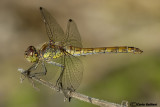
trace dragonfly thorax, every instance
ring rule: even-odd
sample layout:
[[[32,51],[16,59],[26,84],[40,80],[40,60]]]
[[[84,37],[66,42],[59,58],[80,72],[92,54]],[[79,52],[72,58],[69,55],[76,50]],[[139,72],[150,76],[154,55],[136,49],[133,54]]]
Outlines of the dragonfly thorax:
[[[39,60],[38,55],[38,53],[35,47],[33,46],[29,46],[25,52],[25,57],[27,61],[32,62],[30,63],[37,62]]]
[[[45,43],[40,50],[40,57],[46,60],[50,60],[56,58],[61,57],[63,54],[61,50],[61,47],[57,45],[50,43]]]

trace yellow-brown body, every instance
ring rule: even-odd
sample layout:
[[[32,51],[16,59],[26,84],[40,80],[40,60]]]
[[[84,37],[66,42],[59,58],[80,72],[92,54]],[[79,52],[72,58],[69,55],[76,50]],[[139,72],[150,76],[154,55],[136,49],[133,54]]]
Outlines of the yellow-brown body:
[[[137,54],[144,52],[138,48],[132,47],[123,46],[115,47],[106,47],[92,48],[80,48],[69,46],[70,47],[66,47],[66,51],[71,54],[76,56],[87,55],[93,54],[106,53],[132,53],[136,54],[139,53]]]
[[[30,62],[35,62],[39,60],[49,60],[54,59],[60,57],[66,53],[74,56],[79,56],[88,55],[104,53],[130,53],[139,54],[143,52],[143,51],[138,48],[125,46],[113,47],[107,47],[91,48],[81,48],[70,46],[63,47],[58,45],[55,45],[51,42],[47,42],[43,44],[41,48],[37,51],[36,50],[33,46],[31,46],[27,49],[26,54],[26,59]]]
[[[81,48],[70,46],[63,47],[56,45],[51,44],[53,45],[48,44],[50,43],[46,43],[41,47],[40,52],[41,57],[43,57],[45,59],[57,58],[61,56],[65,53],[68,53],[74,56],[90,55],[92,54],[107,53],[132,53],[136,54],[139,53],[137,54],[144,52],[138,48],[125,46],[113,47],[107,47],[91,48]]]

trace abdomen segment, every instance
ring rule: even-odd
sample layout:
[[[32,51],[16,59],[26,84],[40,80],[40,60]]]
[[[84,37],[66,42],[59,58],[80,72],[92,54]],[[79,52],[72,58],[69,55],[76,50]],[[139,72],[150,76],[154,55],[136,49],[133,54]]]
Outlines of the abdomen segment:
[[[123,46],[115,47],[106,47],[92,48],[80,48],[69,46],[70,47],[66,47],[66,51],[71,54],[76,56],[87,55],[93,54],[106,53],[130,53],[139,54],[143,52],[143,51],[138,48],[134,47]]]

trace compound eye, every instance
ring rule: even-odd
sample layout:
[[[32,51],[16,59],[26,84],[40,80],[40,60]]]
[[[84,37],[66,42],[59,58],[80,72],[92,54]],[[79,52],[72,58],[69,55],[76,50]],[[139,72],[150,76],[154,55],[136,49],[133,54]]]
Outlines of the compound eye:
[[[33,46],[29,46],[25,52],[25,54],[24,52],[26,60],[32,63],[33,62],[39,61],[38,60],[38,54],[35,47]]]
[[[33,46],[29,46],[25,52],[25,55],[28,56],[33,56],[36,52],[36,48]]]
[[[28,54],[26,50],[24,54],[27,56]]]

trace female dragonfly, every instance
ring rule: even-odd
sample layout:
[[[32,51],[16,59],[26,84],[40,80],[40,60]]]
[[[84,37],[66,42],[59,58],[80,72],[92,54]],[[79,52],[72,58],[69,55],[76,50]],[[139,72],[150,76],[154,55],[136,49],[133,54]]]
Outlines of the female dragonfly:
[[[47,76],[47,69],[46,64],[50,64],[59,68],[60,68],[60,73],[57,80],[56,81],[56,86],[58,86],[64,93],[65,91],[63,90],[75,91],[78,87],[79,86],[82,79],[83,73],[83,66],[80,60],[77,56],[89,55],[103,53],[130,53],[139,54],[143,52],[143,51],[138,48],[126,46],[113,47],[109,47],[89,48],[83,48],[80,35],[76,25],[74,21],[71,19],[69,19],[67,27],[66,33],[65,33],[56,21],[44,8],[40,7],[40,11],[42,15],[49,41],[45,43],[40,47],[42,48],[37,49],[33,46],[29,46],[25,52],[25,56],[26,60],[34,64],[30,67],[30,68],[23,72],[22,73],[22,74],[26,74],[30,78],[34,76],[45,75]],[[40,64],[43,68],[43,72],[34,72]],[[51,72],[55,72],[54,68]]]

